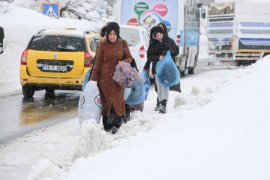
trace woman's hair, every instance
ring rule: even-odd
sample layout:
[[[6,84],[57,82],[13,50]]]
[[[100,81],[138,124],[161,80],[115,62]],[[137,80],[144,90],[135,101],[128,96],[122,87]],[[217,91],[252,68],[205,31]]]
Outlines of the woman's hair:
[[[120,36],[120,28],[118,24],[119,23],[113,22],[111,22],[107,24],[107,29],[106,34],[107,32],[106,36],[108,40],[108,34],[113,30],[114,30],[117,36],[118,39]]]
[[[158,26],[162,27],[162,28],[164,31],[164,36],[167,37],[168,37],[168,33],[166,25],[163,23],[159,23]]]
[[[164,31],[162,27],[158,26],[154,26],[151,30],[150,33],[150,37],[153,39],[155,39],[157,33],[161,33],[164,34]]]
[[[105,37],[107,33],[107,24],[105,25],[101,28],[100,35],[101,37]]]

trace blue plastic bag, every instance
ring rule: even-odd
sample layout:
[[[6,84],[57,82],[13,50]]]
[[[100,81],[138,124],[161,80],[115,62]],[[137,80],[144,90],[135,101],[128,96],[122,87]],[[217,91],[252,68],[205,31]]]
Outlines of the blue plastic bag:
[[[140,82],[136,83],[134,87],[130,88],[130,94],[128,95],[125,103],[129,105],[137,105],[143,103],[145,99],[145,92],[144,83]],[[127,89],[126,91],[128,91]]]
[[[82,89],[83,92],[85,88],[87,83],[89,82],[87,81],[89,81],[92,68],[89,68],[89,69],[85,75],[83,84]]]
[[[179,83],[180,81],[180,74],[171,56],[170,51],[167,51],[166,55],[164,56],[163,60],[162,60],[157,63],[156,69],[156,73],[159,83],[163,86],[168,87],[173,86]]]
[[[147,100],[149,90],[150,84],[149,76],[147,72],[146,71],[142,71],[140,74],[140,76],[144,79],[144,83],[145,95],[145,100]]]

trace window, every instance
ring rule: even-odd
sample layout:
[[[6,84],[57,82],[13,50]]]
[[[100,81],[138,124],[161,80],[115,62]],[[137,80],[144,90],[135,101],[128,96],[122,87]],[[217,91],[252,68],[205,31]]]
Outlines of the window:
[[[84,42],[83,38],[78,37],[58,36],[34,36],[29,46],[29,49],[35,50],[48,51],[74,52],[77,51],[84,51]]]

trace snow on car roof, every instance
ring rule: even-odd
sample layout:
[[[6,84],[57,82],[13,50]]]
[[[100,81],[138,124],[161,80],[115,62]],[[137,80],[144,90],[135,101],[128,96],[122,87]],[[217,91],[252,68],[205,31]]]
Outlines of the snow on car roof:
[[[40,31],[35,35],[65,35],[80,36],[82,37],[86,35],[88,31],[84,31],[79,29],[71,28],[68,28],[64,29],[45,29]]]

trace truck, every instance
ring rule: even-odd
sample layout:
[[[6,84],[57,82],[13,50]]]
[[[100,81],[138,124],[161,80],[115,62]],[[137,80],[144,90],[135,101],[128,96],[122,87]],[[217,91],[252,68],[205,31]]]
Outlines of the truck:
[[[268,6],[270,5],[266,3],[236,2],[232,2],[230,3],[213,3],[209,6],[208,11],[208,29],[209,55],[214,61],[218,61],[225,64],[236,65],[249,65],[257,61],[257,60],[270,53],[270,12]]]
[[[141,26],[149,32],[151,28],[161,22],[165,24],[167,28],[169,36],[174,40],[179,48],[179,54],[175,60],[177,66],[183,77],[186,73],[193,74],[198,61],[199,47],[200,23],[201,19],[206,19],[205,13],[201,7],[202,3],[198,3],[198,1],[189,0],[119,0],[116,8],[116,20],[121,24],[131,25],[136,26]]]

